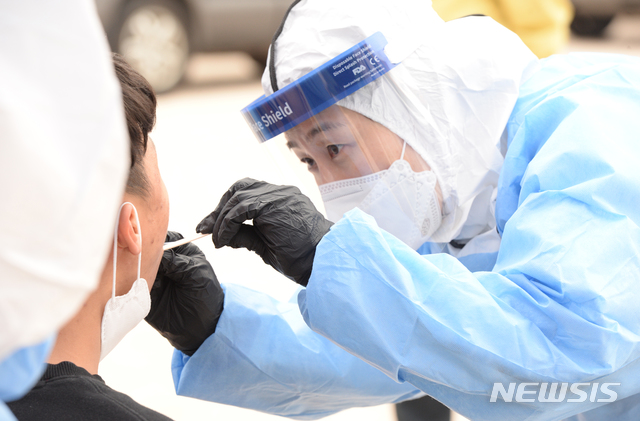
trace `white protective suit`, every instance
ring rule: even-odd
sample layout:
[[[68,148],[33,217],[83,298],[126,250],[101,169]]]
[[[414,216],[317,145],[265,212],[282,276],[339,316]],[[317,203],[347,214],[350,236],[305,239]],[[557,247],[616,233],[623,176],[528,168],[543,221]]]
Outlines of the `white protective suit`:
[[[390,58],[408,56],[392,71],[337,103],[383,125],[399,136],[417,151],[436,175],[443,197],[443,223],[432,237],[433,242],[447,243],[453,239],[469,240],[495,228],[494,206],[497,183],[503,160],[500,149],[500,139],[517,98],[520,84],[538,68],[538,60],[515,34],[487,18],[470,18],[444,23],[431,8],[429,2],[406,0],[400,8],[398,4],[382,2],[374,7],[366,7],[366,2],[351,2],[340,7],[339,3],[302,2],[292,9],[276,42],[274,64],[279,88],[285,86],[379,30],[390,41],[385,51]],[[274,93],[268,69],[261,80],[266,94]],[[323,8],[340,8],[340,18],[336,19],[335,14],[323,13]],[[478,72],[482,67],[491,68],[489,72]],[[311,28],[326,28],[323,32]]]
[[[93,2],[81,0],[50,1],[46,0],[0,0],[0,107],[0,309],[0,400],[14,398],[29,385],[29,377],[39,374],[50,340],[29,358],[25,359],[26,349],[47,339],[74,314],[97,283],[108,253],[114,220],[123,193],[129,166],[129,142],[125,124],[121,93],[105,37]]]

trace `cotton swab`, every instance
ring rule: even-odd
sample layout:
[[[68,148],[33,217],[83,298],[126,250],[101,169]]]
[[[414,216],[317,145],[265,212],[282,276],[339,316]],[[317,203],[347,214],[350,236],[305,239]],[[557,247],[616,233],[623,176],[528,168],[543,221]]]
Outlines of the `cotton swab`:
[[[168,250],[181,245],[186,244],[204,237],[211,235],[212,234],[198,234],[197,236],[190,238],[186,238],[182,239],[172,242],[168,242],[164,243],[163,250]]]

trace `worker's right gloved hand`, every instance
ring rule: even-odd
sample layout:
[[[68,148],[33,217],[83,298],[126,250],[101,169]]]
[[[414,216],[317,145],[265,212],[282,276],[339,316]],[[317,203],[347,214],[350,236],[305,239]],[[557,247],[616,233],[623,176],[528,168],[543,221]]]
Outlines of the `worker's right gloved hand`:
[[[210,264],[201,250],[195,244],[187,243],[164,252],[154,284],[151,290],[151,309],[145,320],[163,336],[177,349],[188,355],[193,355],[202,343],[215,332],[216,326],[223,309],[224,293]],[[178,233],[169,231],[166,237],[168,243],[184,238]]]
[[[311,273],[316,246],[333,225],[315,207],[309,198],[301,193],[297,187],[275,185],[249,178],[245,178],[234,183],[221,199],[215,210],[201,221],[195,231],[202,233],[212,233],[212,239],[216,247],[230,246],[234,248],[244,247],[259,254],[264,262],[289,278],[302,285],[306,286]],[[253,225],[243,224],[248,220],[252,220]]]

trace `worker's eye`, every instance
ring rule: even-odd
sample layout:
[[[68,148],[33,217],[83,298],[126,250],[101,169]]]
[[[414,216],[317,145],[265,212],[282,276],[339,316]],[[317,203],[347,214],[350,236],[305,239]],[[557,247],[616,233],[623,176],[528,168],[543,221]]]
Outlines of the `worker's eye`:
[[[311,170],[313,169],[316,163],[315,162],[312,158],[305,157],[300,159],[301,162],[307,165],[308,169]]]
[[[327,149],[329,153],[329,156],[333,159],[339,154],[344,146],[343,144],[332,144],[327,146]]]

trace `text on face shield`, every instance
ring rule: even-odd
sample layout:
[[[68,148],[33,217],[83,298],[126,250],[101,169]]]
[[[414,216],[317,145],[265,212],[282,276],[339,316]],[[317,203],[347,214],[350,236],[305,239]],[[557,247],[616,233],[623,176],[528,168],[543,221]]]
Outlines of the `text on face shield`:
[[[285,107],[279,106],[277,111],[271,110],[271,114],[265,114],[261,116],[261,120],[264,124],[265,127],[269,127],[270,125],[282,120],[287,116],[292,115],[293,111],[288,103],[289,102],[285,102]]]

